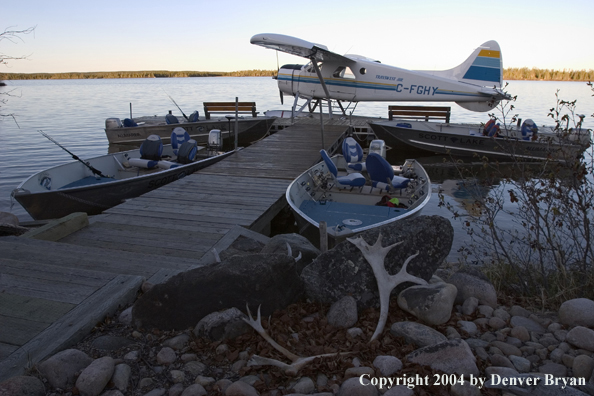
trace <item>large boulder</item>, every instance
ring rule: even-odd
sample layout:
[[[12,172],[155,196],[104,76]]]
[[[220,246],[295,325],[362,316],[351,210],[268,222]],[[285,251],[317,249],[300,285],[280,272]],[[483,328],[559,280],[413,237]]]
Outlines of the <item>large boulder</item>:
[[[428,281],[449,254],[453,239],[453,228],[449,220],[439,216],[420,216],[413,219],[405,220],[360,234],[368,244],[373,245],[381,232],[383,247],[402,241],[401,245],[395,247],[387,254],[384,264],[388,273],[393,274],[398,272],[407,258],[415,253],[420,252],[408,265],[407,272]],[[372,268],[355,245],[345,240],[332,249],[322,254],[302,271],[301,276],[304,282],[307,296],[312,300],[331,304],[346,295],[352,295],[361,309],[379,305],[379,297],[376,280]],[[405,288],[414,285],[409,282],[400,285],[392,291],[392,295],[396,295]]]
[[[460,305],[464,303],[465,300],[471,297],[474,297],[479,300],[479,304],[490,306],[494,308],[497,307],[497,296],[496,291],[493,285],[485,275],[478,269],[470,267],[466,267],[459,270],[448,279],[447,282],[456,286],[458,292],[455,303]]]
[[[276,235],[270,239],[262,249],[260,253],[278,253],[287,254],[288,251],[287,244],[291,247],[293,257],[297,257],[300,252],[301,254],[301,258],[297,263],[297,272],[300,274],[303,268],[308,265],[321,254],[320,250],[313,245],[308,239],[301,235],[293,233],[291,234],[282,234]]]
[[[253,254],[242,256],[234,256],[220,263],[198,268],[178,274],[164,283],[156,285],[138,299],[132,311],[134,325],[143,328],[156,328],[164,330],[181,330],[193,327],[204,317],[213,312],[235,307],[243,311],[248,303],[254,312],[260,304],[263,315],[269,315],[275,310],[284,308],[300,299],[303,294],[303,286],[295,268],[295,260],[285,254]]]

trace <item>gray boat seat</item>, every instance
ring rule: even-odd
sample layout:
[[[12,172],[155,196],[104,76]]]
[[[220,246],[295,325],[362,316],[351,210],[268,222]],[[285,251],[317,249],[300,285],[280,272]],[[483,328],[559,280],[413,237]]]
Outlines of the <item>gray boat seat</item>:
[[[367,157],[366,162],[366,166],[368,174],[372,182],[372,186],[378,188],[389,190],[392,188],[397,189],[405,188],[411,180],[400,176],[395,176],[392,166],[380,155],[376,153],[370,153]]]
[[[162,155],[163,149],[163,144],[160,137],[157,135],[151,135],[140,145],[140,158],[131,158],[128,163],[133,166],[150,169],[157,167]]]
[[[338,176],[338,171],[336,165],[333,163],[326,150],[322,149],[320,153],[328,169],[339,186],[343,187],[347,186],[352,187],[359,187],[365,185],[366,179],[362,174],[358,173],[351,173],[345,176]]]
[[[345,159],[347,163],[347,170],[351,170],[360,172],[366,170],[366,166],[364,160],[364,154],[362,149],[360,145],[352,137],[348,137],[343,141],[342,148],[342,152]]]
[[[179,120],[175,116],[171,114],[167,114],[165,117],[166,123],[169,124],[179,124]]]
[[[193,111],[188,118],[188,122],[198,122],[199,120],[199,115],[198,111]]]
[[[174,128],[171,134],[171,143],[173,151],[173,152],[176,156],[178,155],[178,151],[181,145],[185,142],[190,140],[190,136],[189,134],[184,128],[180,127],[175,127],[177,128]]]

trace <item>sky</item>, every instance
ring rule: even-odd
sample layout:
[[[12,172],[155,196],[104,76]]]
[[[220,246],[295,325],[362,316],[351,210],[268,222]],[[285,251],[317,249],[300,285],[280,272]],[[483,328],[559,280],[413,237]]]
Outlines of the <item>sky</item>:
[[[562,70],[594,70],[594,1],[590,0],[497,0],[493,1],[431,0],[361,0],[287,1],[203,0],[105,0],[101,1],[59,0],[0,0],[0,31],[35,28],[33,33],[16,40],[0,40],[0,55],[25,58],[0,65],[0,72],[25,73],[162,70],[177,71],[231,71],[257,69],[273,70],[286,63],[306,63],[303,58],[273,51],[250,44],[250,37],[260,33],[279,33],[326,45],[332,51],[342,54],[358,54],[379,60],[383,63],[411,70],[440,70],[452,68],[463,62],[476,47],[489,40],[496,40],[501,47],[504,67],[521,67]]]

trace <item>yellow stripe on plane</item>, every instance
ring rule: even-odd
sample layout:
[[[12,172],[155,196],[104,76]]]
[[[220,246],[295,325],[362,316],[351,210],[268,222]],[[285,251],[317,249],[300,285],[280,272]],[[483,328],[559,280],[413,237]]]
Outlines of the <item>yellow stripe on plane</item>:
[[[483,49],[479,52],[478,56],[482,57],[499,58],[500,58],[500,51],[496,51]]]

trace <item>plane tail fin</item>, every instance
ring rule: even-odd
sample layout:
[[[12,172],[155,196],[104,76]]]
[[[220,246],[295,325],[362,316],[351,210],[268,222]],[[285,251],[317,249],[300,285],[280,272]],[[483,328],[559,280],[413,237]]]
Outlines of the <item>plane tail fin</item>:
[[[432,73],[439,76],[450,78],[476,85],[501,88],[502,82],[503,70],[501,50],[498,43],[492,40],[484,43],[473,51],[473,53],[461,64],[451,69]]]

